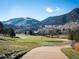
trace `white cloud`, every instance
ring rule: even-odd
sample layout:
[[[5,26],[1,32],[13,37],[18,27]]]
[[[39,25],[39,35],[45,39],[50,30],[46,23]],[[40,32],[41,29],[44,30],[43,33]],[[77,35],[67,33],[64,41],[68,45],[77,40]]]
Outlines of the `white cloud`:
[[[47,10],[46,11],[49,13],[53,13],[55,11],[51,8],[49,7],[45,9]]]
[[[61,9],[62,8],[56,7],[56,11],[60,11]]]
[[[46,7],[46,12],[51,13],[57,12],[61,12],[63,10],[59,7],[52,8],[48,7],[47,9]]]

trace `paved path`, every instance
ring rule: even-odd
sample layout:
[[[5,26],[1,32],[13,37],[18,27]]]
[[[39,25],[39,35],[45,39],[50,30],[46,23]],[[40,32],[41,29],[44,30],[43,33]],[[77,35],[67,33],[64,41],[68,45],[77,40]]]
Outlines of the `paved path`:
[[[66,47],[70,47],[68,45],[66,46],[44,46],[33,49],[22,57],[21,59],[69,59],[65,54],[64,56],[64,52],[63,54],[60,49]]]

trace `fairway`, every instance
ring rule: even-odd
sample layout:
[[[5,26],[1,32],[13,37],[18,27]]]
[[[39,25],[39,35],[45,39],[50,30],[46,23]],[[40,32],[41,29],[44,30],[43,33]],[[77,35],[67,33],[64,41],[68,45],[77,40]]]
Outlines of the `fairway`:
[[[18,43],[23,44],[28,44],[26,45],[31,44],[29,45],[33,44],[37,45],[36,44],[39,46],[43,46],[44,45],[48,46],[53,45],[60,45],[67,42],[69,40],[65,39],[56,38],[52,38],[43,36],[34,36],[26,35],[28,36],[22,35],[16,35],[22,39],[23,40],[17,40]]]

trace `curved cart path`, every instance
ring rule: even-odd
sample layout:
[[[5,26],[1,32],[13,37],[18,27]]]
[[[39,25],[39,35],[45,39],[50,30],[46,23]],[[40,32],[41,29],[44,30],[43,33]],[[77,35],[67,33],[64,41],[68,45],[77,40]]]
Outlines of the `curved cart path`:
[[[70,59],[65,55],[63,55],[65,54],[61,52],[61,48],[67,47],[71,47],[69,45],[66,45],[62,46],[44,46],[33,49],[22,57],[21,59]]]

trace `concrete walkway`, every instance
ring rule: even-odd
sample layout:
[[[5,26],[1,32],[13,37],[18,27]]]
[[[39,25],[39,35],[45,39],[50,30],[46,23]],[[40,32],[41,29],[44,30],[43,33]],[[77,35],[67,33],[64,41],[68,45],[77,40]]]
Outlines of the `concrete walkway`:
[[[22,57],[21,59],[69,59],[65,54],[64,56],[64,52],[63,54],[60,49],[65,47],[69,47],[69,45],[64,45],[66,46],[44,46],[33,49]]]

